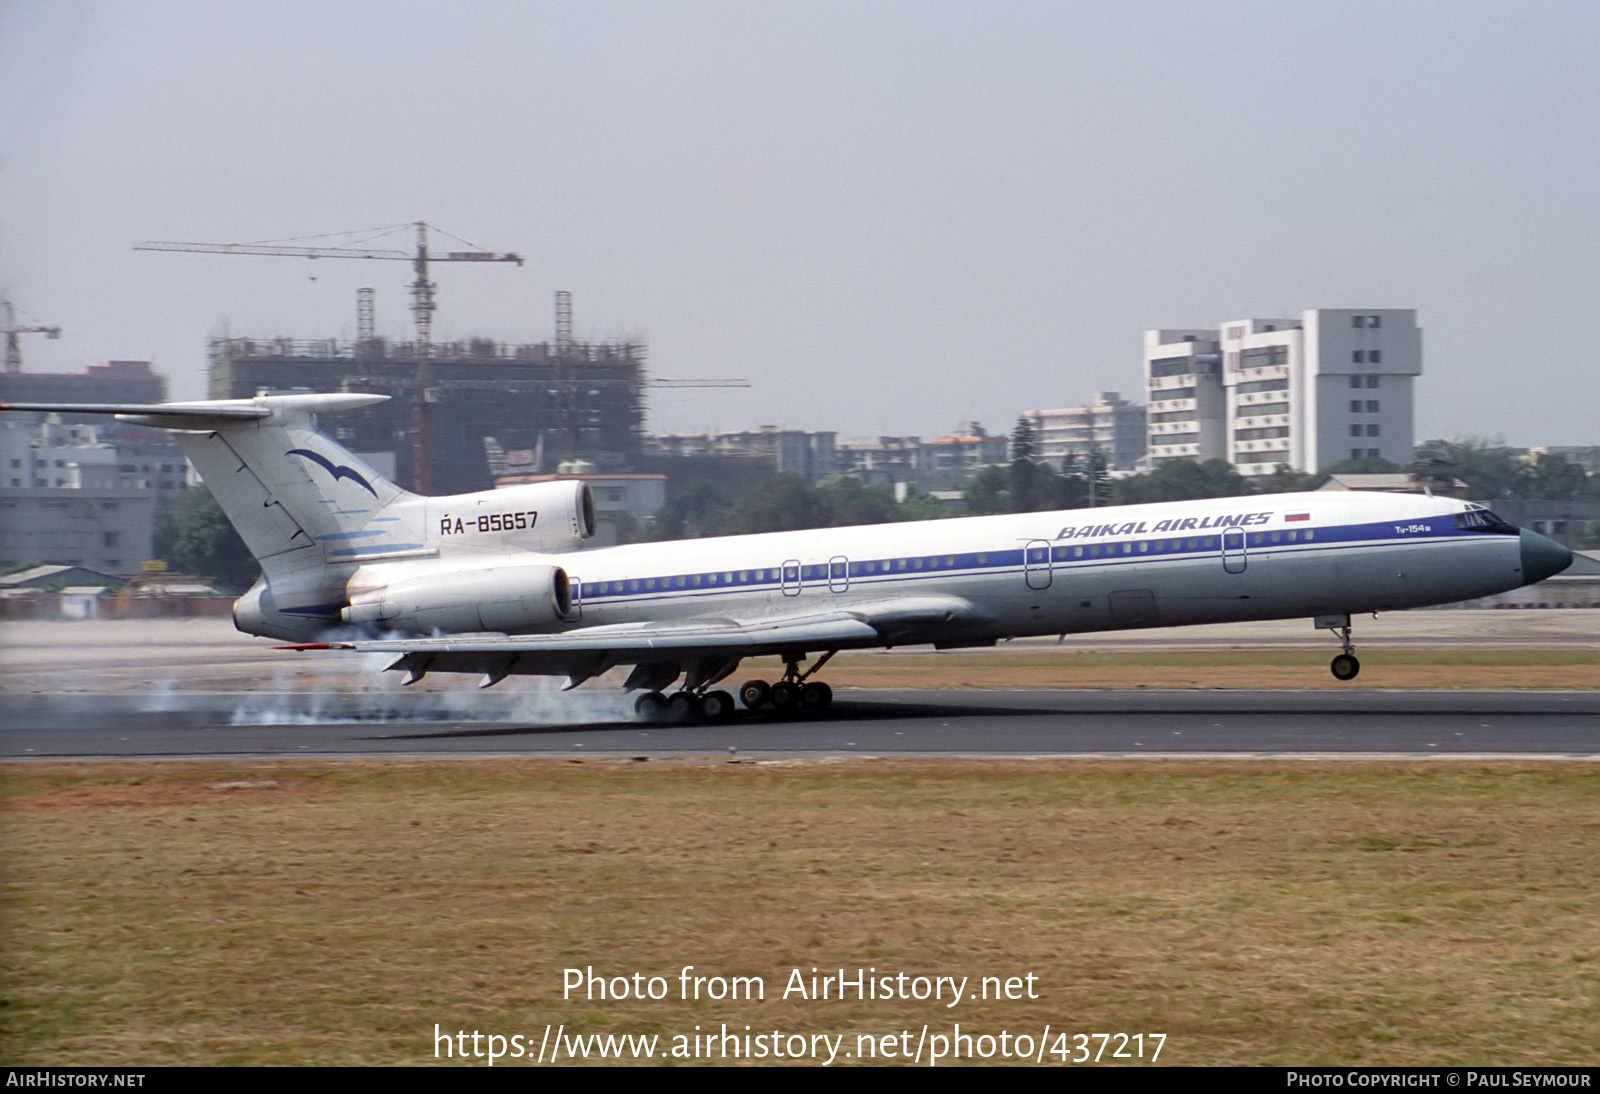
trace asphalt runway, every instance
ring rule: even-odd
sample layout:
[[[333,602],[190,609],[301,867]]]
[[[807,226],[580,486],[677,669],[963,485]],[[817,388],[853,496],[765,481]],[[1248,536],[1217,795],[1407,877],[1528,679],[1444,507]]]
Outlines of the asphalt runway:
[[[466,678],[435,678],[405,690],[381,670],[388,657],[307,657],[237,633],[226,619],[95,622],[7,622],[0,630],[0,759],[456,755],[740,756],[745,757],[901,755],[1334,756],[1538,756],[1600,758],[1600,691],[1407,692],[1321,688],[1309,690],[840,690],[832,710],[808,720],[760,712],[715,725],[643,725],[631,716],[631,697],[601,687],[561,693],[558,681],[515,680],[481,692]],[[1372,643],[1456,646],[1481,642],[1524,648],[1574,649],[1600,646],[1600,613],[1444,611],[1388,614],[1366,636]],[[1164,648],[1279,648],[1292,643],[1329,644],[1307,621],[1082,635],[1072,646],[1125,650]]]
[[[756,712],[716,725],[648,726],[599,709],[572,708],[584,721],[548,720],[560,710],[546,702],[535,721],[479,703],[476,695],[392,694],[383,702],[339,693],[262,693],[247,697],[192,695],[170,697],[156,709],[97,696],[28,697],[8,703],[0,719],[0,759],[555,755],[666,758],[678,756],[1087,756],[1532,756],[1600,759],[1600,692],[1405,693],[1314,691],[1029,691],[956,692],[842,691],[832,710],[807,720]]]

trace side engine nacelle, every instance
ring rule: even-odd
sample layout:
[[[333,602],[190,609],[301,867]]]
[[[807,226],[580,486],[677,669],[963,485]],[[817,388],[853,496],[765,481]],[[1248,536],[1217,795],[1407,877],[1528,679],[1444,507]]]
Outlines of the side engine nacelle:
[[[409,578],[355,595],[341,614],[345,623],[370,625],[419,633],[524,632],[564,620],[572,613],[572,600],[569,578],[562,567],[543,565],[516,565]]]
[[[504,548],[533,551],[557,551],[574,549],[595,533],[595,502],[588,484],[574,480],[560,480],[465,494],[425,499],[427,537],[445,550],[452,547],[493,549]]]

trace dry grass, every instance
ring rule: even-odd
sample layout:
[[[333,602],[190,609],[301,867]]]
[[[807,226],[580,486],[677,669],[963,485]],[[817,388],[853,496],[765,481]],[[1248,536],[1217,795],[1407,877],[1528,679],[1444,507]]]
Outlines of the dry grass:
[[[912,761],[757,765],[442,761],[299,764],[10,765],[1,771],[5,942],[0,965],[0,1053],[10,1064],[403,1063],[431,1061],[433,1025],[538,1036],[546,1021],[590,1031],[684,1033],[696,1026],[835,1033],[940,1029],[1166,1032],[1166,1063],[1592,1063],[1600,1036],[1600,773],[1588,766],[1431,764],[1426,766]],[[1038,975],[1037,1001],[929,1003],[781,1000],[790,968],[980,975]],[[562,1001],[562,969],[591,966],[608,974],[700,972],[765,977],[764,1003]]]

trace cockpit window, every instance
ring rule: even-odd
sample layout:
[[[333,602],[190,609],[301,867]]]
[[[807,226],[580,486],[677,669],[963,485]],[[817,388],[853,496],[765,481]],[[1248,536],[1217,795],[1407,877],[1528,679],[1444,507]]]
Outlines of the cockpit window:
[[[1514,534],[1519,530],[1489,509],[1474,509],[1454,515],[1454,523],[1457,530],[1507,534]]]

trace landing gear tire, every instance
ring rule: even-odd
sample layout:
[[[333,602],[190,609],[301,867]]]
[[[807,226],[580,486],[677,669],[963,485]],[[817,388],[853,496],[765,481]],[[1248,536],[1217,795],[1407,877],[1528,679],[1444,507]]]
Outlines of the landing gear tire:
[[[756,679],[745,682],[739,689],[739,696],[746,708],[753,710],[765,705],[772,700],[772,687],[764,681]]]
[[[648,723],[659,723],[665,721],[668,715],[668,700],[661,692],[651,691],[640,696],[635,702],[635,712],[641,721]]]
[[[792,712],[798,704],[801,690],[798,686],[787,681],[781,681],[771,686],[770,692],[770,700],[774,708],[783,712]]]
[[[689,691],[677,691],[667,701],[667,720],[675,724],[680,724],[697,720],[701,712],[701,702],[698,696]]]
[[[832,690],[826,683],[815,681],[803,685],[800,689],[798,699],[798,705],[801,710],[808,712],[819,712],[827,708],[831,703],[833,697]]]
[[[1333,676],[1338,680],[1347,681],[1355,678],[1360,670],[1360,661],[1352,654],[1340,654],[1333,658],[1330,667]]]
[[[701,698],[701,709],[706,720],[714,722],[726,720],[735,713],[735,704],[733,696],[725,691],[719,690],[710,692]]]

